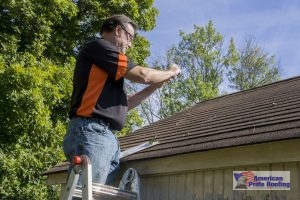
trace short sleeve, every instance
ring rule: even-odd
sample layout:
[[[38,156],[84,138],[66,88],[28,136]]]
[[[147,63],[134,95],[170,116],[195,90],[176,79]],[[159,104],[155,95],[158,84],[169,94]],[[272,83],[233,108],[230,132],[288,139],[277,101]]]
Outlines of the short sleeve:
[[[90,61],[98,67],[104,70],[112,76],[113,76],[115,80],[119,80],[121,78],[125,76],[126,72],[136,66],[133,62],[129,61],[127,56],[121,53],[112,45],[107,41],[103,39],[98,39],[90,42],[85,46],[86,56]]]

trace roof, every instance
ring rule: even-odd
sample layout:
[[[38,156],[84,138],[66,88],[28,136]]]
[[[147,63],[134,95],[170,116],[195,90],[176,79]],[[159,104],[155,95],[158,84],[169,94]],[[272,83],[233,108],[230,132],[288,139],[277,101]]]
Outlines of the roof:
[[[129,156],[122,159],[122,161],[126,161],[155,158],[169,156],[186,153],[202,151],[235,146],[246,145],[296,138],[300,138],[300,77],[296,77],[256,88],[223,96],[217,98],[202,102],[192,107],[161,120],[146,126],[125,137],[119,138],[120,144],[122,150],[138,145],[146,141],[156,138],[160,143],[152,147]]]
[[[59,173],[63,173],[68,171],[70,164],[69,162],[61,162],[45,171],[40,174],[42,175],[46,175]]]

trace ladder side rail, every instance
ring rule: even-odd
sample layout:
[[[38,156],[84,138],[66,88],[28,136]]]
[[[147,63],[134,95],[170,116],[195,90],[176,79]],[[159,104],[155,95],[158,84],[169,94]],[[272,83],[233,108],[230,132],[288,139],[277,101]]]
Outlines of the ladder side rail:
[[[81,156],[83,164],[82,175],[82,200],[92,200],[92,193],[93,189],[92,184],[92,169],[90,161],[88,157],[84,155],[82,156]]]
[[[75,165],[71,170],[71,172],[68,177],[68,181],[66,187],[64,188],[64,192],[62,197],[61,200],[72,200],[72,195],[73,197],[74,193],[79,177],[79,173],[73,168],[77,167]]]

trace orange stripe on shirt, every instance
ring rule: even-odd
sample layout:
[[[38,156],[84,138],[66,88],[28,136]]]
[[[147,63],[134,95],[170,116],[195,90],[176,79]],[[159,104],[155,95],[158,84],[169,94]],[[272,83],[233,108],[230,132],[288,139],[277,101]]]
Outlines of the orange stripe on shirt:
[[[103,70],[95,65],[92,65],[89,77],[87,88],[84,94],[82,99],[81,104],[76,113],[79,116],[84,116],[91,117],[95,106],[99,97],[103,90],[105,82],[106,82],[108,75],[108,73]]]
[[[117,71],[116,73],[115,80],[119,80],[120,78],[125,76],[127,68],[128,63],[127,56],[126,56],[123,54],[119,54],[118,65]]]

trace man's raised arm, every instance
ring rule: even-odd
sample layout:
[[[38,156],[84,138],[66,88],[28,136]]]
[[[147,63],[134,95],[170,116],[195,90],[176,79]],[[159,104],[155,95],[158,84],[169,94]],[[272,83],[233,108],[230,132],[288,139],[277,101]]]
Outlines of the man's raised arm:
[[[125,76],[127,79],[137,83],[148,84],[150,85],[159,83],[167,81],[176,76],[181,72],[180,68],[176,64],[172,64],[168,70],[158,70],[144,67],[138,66],[135,67],[128,72],[127,73]]]

